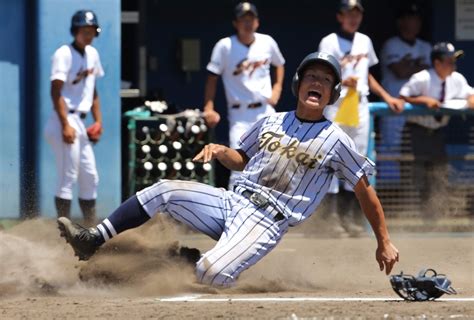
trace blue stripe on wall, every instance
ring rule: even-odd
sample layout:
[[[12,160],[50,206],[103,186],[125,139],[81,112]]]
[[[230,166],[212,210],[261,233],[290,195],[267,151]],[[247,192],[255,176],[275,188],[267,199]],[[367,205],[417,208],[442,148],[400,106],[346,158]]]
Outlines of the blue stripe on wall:
[[[24,49],[25,45],[23,35],[25,31],[23,11],[24,0],[13,1],[1,0],[0,20],[2,24],[0,31],[0,179],[0,217],[18,217],[20,210],[20,117],[20,111],[24,102],[24,75]],[[15,39],[15,45],[12,45],[11,39]]]

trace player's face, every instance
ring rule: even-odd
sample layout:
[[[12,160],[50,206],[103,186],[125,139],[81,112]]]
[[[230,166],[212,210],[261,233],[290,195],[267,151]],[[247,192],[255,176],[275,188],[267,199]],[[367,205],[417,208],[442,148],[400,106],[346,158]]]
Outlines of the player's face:
[[[448,76],[453,72],[456,70],[456,58],[454,57],[445,57],[439,60],[438,59],[434,60],[434,65],[435,69],[440,76],[440,77],[444,78]]]
[[[75,41],[79,44],[83,46],[90,45],[96,35],[96,27],[92,26],[88,26],[86,27],[82,27],[78,28],[76,33],[75,36]]]
[[[401,35],[404,39],[411,40],[415,40],[418,35],[421,29],[421,20],[419,16],[415,15],[407,15],[405,16],[400,18],[398,24],[399,22],[399,28]]]
[[[355,8],[354,9],[342,11],[337,13],[337,19],[338,21],[341,25],[342,30],[348,33],[355,33],[359,28],[362,21],[363,15],[363,14],[359,9]]]
[[[251,35],[258,29],[259,25],[259,21],[257,17],[251,13],[248,13],[234,20],[233,23],[238,35],[243,37]]]
[[[297,114],[305,119],[311,120],[315,120],[321,117],[324,107],[328,104],[333,88],[335,80],[334,74],[331,68],[325,64],[317,63],[310,66],[305,70],[299,83],[298,100]]]

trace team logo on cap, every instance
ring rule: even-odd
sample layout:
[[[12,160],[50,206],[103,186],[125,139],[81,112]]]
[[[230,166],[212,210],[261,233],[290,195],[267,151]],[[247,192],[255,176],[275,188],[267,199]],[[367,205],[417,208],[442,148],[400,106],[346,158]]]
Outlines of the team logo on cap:
[[[244,11],[248,11],[252,8],[251,7],[250,3],[246,2],[245,1],[242,5],[242,10]]]
[[[86,21],[90,23],[94,18],[94,16],[92,12],[87,12],[86,11],[85,16]]]
[[[356,6],[357,4],[357,0],[349,0],[349,6]]]
[[[448,43],[447,46],[448,51],[450,52],[454,52],[455,50],[454,46],[450,43]]]

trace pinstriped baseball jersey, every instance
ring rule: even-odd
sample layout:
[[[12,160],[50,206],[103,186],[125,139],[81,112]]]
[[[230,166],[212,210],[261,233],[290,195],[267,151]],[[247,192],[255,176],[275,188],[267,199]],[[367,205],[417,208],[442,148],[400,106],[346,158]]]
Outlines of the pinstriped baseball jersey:
[[[368,177],[374,173],[374,165],[370,160],[356,152],[356,148],[353,141],[338,126],[324,118],[316,122],[305,122],[297,118],[295,112],[284,112],[269,116],[257,122],[246,134],[241,137],[240,146],[250,159],[244,170],[236,182],[236,192],[240,193],[245,189],[261,194],[288,216],[290,226],[298,224],[311,215],[317,207],[328,190],[333,175],[345,181],[354,186],[364,174]]]
[[[215,247],[205,253],[197,263],[196,272],[198,280],[204,283],[227,286],[233,284],[241,272],[258,262],[278,244],[289,227],[301,222],[312,214],[328,190],[331,179],[335,175],[354,186],[364,174],[368,176],[374,173],[374,166],[372,162],[356,152],[353,141],[336,125],[325,119],[315,122],[300,121],[293,112],[274,114],[260,120],[240,139],[240,146],[250,159],[236,184],[235,191],[230,191],[195,182],[162,180],[152,186],[137,193],[137,199],[150,217],[162,212],[218,241]],[[260,207],[241,194],[245,190],[258,193],[273,205]],[[275,208],[286,215],[286,219],[278,219],[275,213]]]

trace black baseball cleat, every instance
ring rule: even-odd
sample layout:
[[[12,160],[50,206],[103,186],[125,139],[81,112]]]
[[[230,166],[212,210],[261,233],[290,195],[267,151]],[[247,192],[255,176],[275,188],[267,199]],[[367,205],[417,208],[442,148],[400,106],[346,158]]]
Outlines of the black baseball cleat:
[[[97,250],[104,242],[103,238],[99,231],[95,228],[84,228],[78,224],[74,223],[65,217],[61,217],[57,219],[58,227],[60,231],[60,235],[66,239],[67,243],[69,243],[73,249],[76,256],[81,260],[88,260]]]

